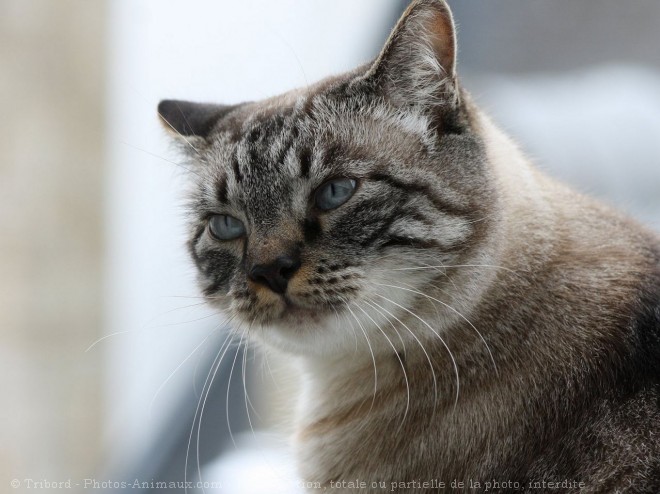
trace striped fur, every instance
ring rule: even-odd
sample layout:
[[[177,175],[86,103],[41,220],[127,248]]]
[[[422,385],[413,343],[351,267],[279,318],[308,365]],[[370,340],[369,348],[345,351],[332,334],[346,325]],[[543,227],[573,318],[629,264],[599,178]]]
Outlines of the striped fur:
[[[510,492],[507,482],[518,482],[522,491],[539,492],[534,482],[564,481],[585,483],[580,492],[660,492],[660,240],[642,226],[542,175],[472,102],[456,81],[454,25],[447,5],[441,0],[417,0],[408,8],[377,61],[349,73],[264,101],[227,107],[164,101],[158,110],[186,151],[191,163],[190,251],[199,271],[200,286],[210,303],[236,318],[238,331],[299,358],[305,383],[300,403],[296,445],[301,475],[331,492],[437,492],[411,483],[429,481],[482,483],[475,491]],[[249,279],[246,266],[273,259],[285,252],[295,252],[302,262],[283,296]],[[355,196],[335,210],[321,211],[313,206],[313,192],[327,180],[344,176],[357,181]],[[209,234],[208,218],[215,214],[230,214],[246,224],[246,237],[220,243]],[[368,487],[349,491],[336,481],[364,480]]]

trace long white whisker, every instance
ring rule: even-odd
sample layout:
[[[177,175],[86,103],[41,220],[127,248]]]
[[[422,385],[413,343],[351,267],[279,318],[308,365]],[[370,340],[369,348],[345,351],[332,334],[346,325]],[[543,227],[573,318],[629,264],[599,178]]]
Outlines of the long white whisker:
[[[101,337],[92,343],[85,351],[85,353],[89,352],[91,349],[99,343],[111,337],[134,332],[135,331],[128,330],[124,330],[126,331],[121,331],[112,333]]]
[[[454,406],[456,407],[458,401],[460,389],[460,380],[458,368],[457,364],[453,355],[450,349],[443,338],[442,338],[438,332],[423,319],[413,312],[405,307],[390,299],[380,294],[373,294],[385,300],[402,309],[410,314],[421,322],[426,326],[436,335],[443,345],[447,351],[449,355],[452,362],[457,381],[455,402]]]
[[[212,372],[215,376],[214,368],[216,372],[227,350],[231,345],[231,338],[232,334],[230,330],[217,353],[210,367],[200,395],[194,415],[186,451],[186,455],[184,465],[184,492],[187,494],[187,476],[190,450],[197,417],[202,400],[202,398],[211,378]]]
[[[456,314],[466,322],[478,335],[484,344],[488,352],[496,374],[499,374],[495,360],[490,348],[488,344],[480,331],[462,314],[454,308],[448,304],[434,297],[427,295],[420,291],[394,285],[375,283],[377,285],[400,289],[421,295],[429,299],[439,303],[449,309]]]
[[[219,366],[217,366],[214,372],[206,392],[200,413],[197,431],[196,449],[198,478],[202,486],[202,492],[205,493],[203,485],[201,472],[200,451],[201,428],[205,407],[213,382],[215,379]],[[237,347],[236,356],[240,350],[243,341],[244,335],[243,333]],[[230,373],[230,382],[231,380],[231,371],[233,371],[233,364]],[[235,357],[234,362],[235,364],[236,359]]]
[[[253,404],[251,399],[250,398],[248,393],[246,391],[246,397],[249,407],[257,418],[261,421],[263,420],[262,417],[256,408]]]
[[[170,122],[163,117],[161,115],[161,120],[165,122],[175,133],[179,135],[194,152],[199,156],[201,156],[199,151],[195,148],[185,135],[181,134]],[[188,123],[184,112],[179,108],[179,109],[186,123]],[[188,126],[190,127],[189,123]]]
[[[280,386],[274,375],[268,359],[268,348],[264,347],[261,352],[263,356],[264,362],[265,367],[267,368],[272,381],[279,392],[281,390]]]
[[[246,340],[246,345],[243,352],[242,365],[242,377],[245,407],[247,417],[249,426],[253,437],[256,441],[256,435],[253,426],[250,414],[248,405],[249,399],[247,390],[246,379],[247,357],[249,340]],[[250,407],[252,406],[250,403]]]
[[[399,353],[388,336],[380,327],[372,317],[360,306],[354,302],[354,305],[358,308],[373,322],[376,327],[386,339],[393,350],[400,364],[401,368],[403,372],[404,378],[406,385],[407,395],[406,408],[401,422],[396,432],[400,431],[400,430],[405,422],[410,406],[410,389],[408,377],[404,364]]]
[[[214,327],[213,331],[208,334],[188,355],[169,375],[162,383],[157,389],[149,405],[149,414],[151,411],[153,404],[160,392],[181,367],[188,361],[207,340],[219,329],[223,326],[221,325]]]
[[[236,448],[236,443],[231,430],[229,411],[229,395],[230,391],[233,372],[240,348],[240,346],[242,343],[243,335],[238,347],[233,360],[228,379],[228,383],[227,387],[225,404],[226,418],[230,439]]]
[[[383,312],[375,308],[365,300],[364,300],[369,306],[373,308],[386,320],[393,330],[401,343],[404,355],[405,357],[406,353],[406,347],[405,342],[402,337],[400,333],[396,327],[392,322],[387,316],[383,314]]]
[[[437,405],[438,390],[437,383],[437,379],[431,359],[427,351],[422,343],[419,339],[409,327],[395,315],[385,308],[373,300],[370,300],[370,302],[365,301],[366,303],[375,305],[375,311],[377,307],[391,316],[398,322],[408,331],[418,344],[422,350],[425,355],[431,371],[433,379],[434,389],[434,413]]]
[[[199,359],[196,364],[194,369],[192,381],[194,394],[199,399],[201,395],[202,390],[198,392],[197,387],[197,375],[199,366],[201,362],[201,359]],[[230,315],[225,321],[223,326],[228,329],[228,337],[230,333],[229,329],[235,322],[235,315]]]
[[[105,335],[100,337],[89,345],[83,353],[87,353],[98,344],[109,338],[120,335],[133,333],[136,334],[155,330],[161,328],[171,327],[196,322],[213,317],[217,317],[217,313],[210,314],[201,318],[173,323],[162,324],[152,327],[147,327],[152,323],[158,318],[178,310],[181,310],[193,307],[203,306],[206,303],[202,303],[173,308],[152,318],[143,324],[146,327],[142,327],[129,330],[120,331]]]
[[[281,42],[285,44],[292,54],[296,60],[299,68],[305,80],[305,87],[309,87],[309,81],[305,72],[304,67],[299,58],[295,50],[290,44],[277,30],[271,28],[271,32],[272,32],[279,38]]]
[[[377,368],[375,356],[373,349],[370,343],[367,335],[361,323],[357,317],[350,308],[350,306],[346,303],[346,309],[350,312],[360,328],[364,336],[368,346],[372,359],[374,370],[374,391],[372,400],[370,408],[367,413],[370,413],[374,406],[376,397],[378,380],[377,377]]]
[[[342,315],[349,326],[351,329],[354,336],[355,344],[355,348],[354,352],[357,353],[358,349],[358,339],[356,330],[354,326],[351,321],[345,313],[344,313],[340,315]],[[335,307],[332,308],[334,309],[337,319],[337,321],[340,322],[339,317],[339,313]],[[346,302],[343,298],[342,301],[343,299],[345,304]]]
[[[183,321],[179,322],[163,324],[158,325],[159,328],[163,328],[182,325],[183,324],[188,324],[205,320],[214,317],[218,317],[218,313],[213,313],[196,319]]]
[[[202,179],[202,176],[196,172],[191,168],[163,157],[154,153],[144,149],[122,140],[120,140],[120,143],[151,156],[157,158],[174,165],[179,167],[183,169],[187,172],[192,173]]]
[[[499,269],[510,272],[514,274],[518,275],[519,273],[511,269],[502,266],[483,264],[462,264],[458,265],[430,265],[410,267],[400,268],[392,268],[391,271],[410,271],[430,269],[438,269],[436,268],[446,269],[466,267],[483,267],[488,268]]]
[[[243,359],[242,369],[243,381],[244,395],[246,403],[260,421],[262,419],[259,413],[255,407],[254,407],[247,391],[246,378],[247,367],[247,363],[249,351],[249,340],[250,339],[246,338],[246,342]],[[248,415],[248,420],[252,428],[252,423],[250,419],[249,412]],[[248,328],[248,335],[252,327],[252,322]],[[253,357],[254,355],[254,349],[253,351]],[[253,431],[252,431],[254,436],[254,429]]]
[[[432,268],[436,271],[438,272],[447,279],[448,279],[456,291],[457,292],[459,292],[458,288],[455,283],[452,277],[449,276],[444,268],[441,270],[435,266],[433,266],[423,263],[426,267]]]

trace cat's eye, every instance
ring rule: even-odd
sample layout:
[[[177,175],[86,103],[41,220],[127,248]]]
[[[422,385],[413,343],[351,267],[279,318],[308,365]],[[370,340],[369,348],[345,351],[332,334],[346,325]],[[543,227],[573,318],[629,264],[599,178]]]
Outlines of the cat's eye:
[[[240,220],[228,215],[213,215],[209,221],[209,229],[213,237],[219,240],[230,240],[238,238],[244,235],[246,231],[244,225]]]
[[[327,182],[317,189],[315,196],[315,205],[322,210],[329,210],[337,208],[347,202],[352,196],[356,187],[356,181],[348,178],[339,178]]]

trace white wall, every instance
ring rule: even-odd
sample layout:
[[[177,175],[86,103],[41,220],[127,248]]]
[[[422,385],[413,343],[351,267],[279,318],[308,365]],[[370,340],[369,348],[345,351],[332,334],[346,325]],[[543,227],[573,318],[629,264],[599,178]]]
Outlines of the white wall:
[[[166,160],[176,161],[156,118],[156,105],[162,97],[231,103],[262,98],[352,67],[374,57],[400,2],[376,0],[285,0],[213,1],[113,0],[110,4],[110,67],[108,95],[109,123],[107,146],[111,172],[107,178],[108,192],[106,335],[113,335],[98,344],[106,357],[107,375],[106,387],[107,435],[114,449],[124,457],[136,454],[156,429],[181,386],[190,386],[197,355],[192,357],[163,389],[150,409],[150,404],[160,385],[220,319],[215,317],[194,321],[210,314],[203,308],[177,309],[199,301],[178,296],[197,296],[193,269],[187,258],[182,230],[180,194],[186,175]]]

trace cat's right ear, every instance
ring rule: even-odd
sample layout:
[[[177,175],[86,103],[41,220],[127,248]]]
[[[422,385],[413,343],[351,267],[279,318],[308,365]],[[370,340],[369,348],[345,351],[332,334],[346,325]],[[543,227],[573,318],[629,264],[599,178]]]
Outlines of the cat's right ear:
[[[403,106],[413,105],[424,108],[440,105],[456,105],[459,96],[456,79],[456,33],[454,20],[446,0],[414,0],[402,15],[377,59],[364,77],[374,83],[393,104]]]
[[[158,106],[158,112],[161,122],[166,130],[175,138],[183,141],[187,141],[191,139],[207,139],[218,121],[236,106],[230,105],[222,105],[198,103],[178,100],[162,100]]]

